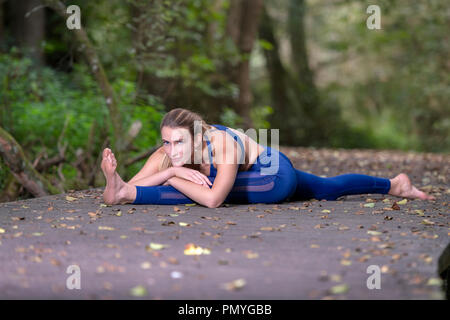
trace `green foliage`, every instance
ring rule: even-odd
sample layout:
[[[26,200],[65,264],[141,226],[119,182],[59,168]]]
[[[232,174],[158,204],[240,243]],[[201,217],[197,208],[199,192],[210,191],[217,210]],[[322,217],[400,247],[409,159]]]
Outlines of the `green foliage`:
[[[396,1],[362,1],[326,6],[322,6],[315,0],[310,7],[310,38],[320,55],[331,57],[330,62],[324,61],[319,76],[323,94],[333,96],[341,106],[345,118],[352,128],[366,128],[373,137],[374,147],[437,152],[450,151],[450,110],[447,105],[450,98],[450,79],[448,67],[449,56],[448,25],[448,2],[436,0],[414,2]],[[381,30],[369,30],[366,26],[367,15],[365,10],[369,4],[378,4],[381,9]]]
[[[67,141],[68,147],[66,152],[67,160],[63,167],[63,172],[68,182],[68,186],[76,185],[77,171],[70,165],[77,157],[77,150],[91,148],[94,159],[101,153],[101,147],[103,143],[101,132],[109,133],[108,111],[102,95],[85,65],[75,65],[73,74],[59,73],[49,68],[35,69],[27,58],[21,58],[14,49],[11,54],[0,54],[0,81],[2,85],[0,93],[2,109],[2,125],[22,145],[29,160],[34,160],[37,154],[45,149],[50,158],[58,153],[58,139],[62,138],[61,144]],[[146,100],[140,99],[136,101],[135,83],[127,80],[118,80],[113,83],[113,87],[118,96],[120,108],[122,112],[124,127],[128,128],[134,121],[140,120],[144,126],[135,141],[135,145],[141,152],[150,148],[157,143],[159,132],[159,123],[162,117],[164,107],[153,97],[149,96]],[[96,128],[93,146],[87,146],[90,129],[94,123]],[[128,173],[136,171],[136,167],[130,167]],[[66,123],[66,128],[62,137],[61,135]]]

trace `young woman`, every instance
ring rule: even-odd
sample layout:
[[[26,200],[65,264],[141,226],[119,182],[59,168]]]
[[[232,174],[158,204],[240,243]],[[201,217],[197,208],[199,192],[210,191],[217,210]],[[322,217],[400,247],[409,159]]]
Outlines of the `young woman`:
[[[391,179],[382,178],[359,174],[345,174],[333,177],[323,178],[294,168],[290,160],[281,152],[268,146],[261,145],[242,132],[220,125],[208,125],[198,114],[182,108],[172,110],[165,115],[160,126],[163,145],[151,155],[142,169],[127,183],[122,180],[116,171],[117,162],[111,150],[107,148],[103,151],[103,160],[101,166],[107,182],[103,196],[106,204],[176,204],[197,203],[213,209],[224,203],[277,203],[285,201],[316,199],[336,200],[339,196],[356,194],[379,193],[414,199],[431,200],[436,199],[414,187],[407,175],[402,173]],[[196,133],[195,124],[201,124],[201,132]]]

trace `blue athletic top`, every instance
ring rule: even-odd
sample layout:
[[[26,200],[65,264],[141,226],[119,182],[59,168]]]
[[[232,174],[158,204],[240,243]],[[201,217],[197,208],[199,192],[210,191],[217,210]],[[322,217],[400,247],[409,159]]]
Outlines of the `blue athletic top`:
[[[225,131],[231,135],[234,139],[236,141],[237,141],[240,146],[242,153],[241,151],[241,155],[240,162],[239,160],[240,166],[244,164],[243,159],[244,156],[245,158],[245,153],[244,146],[241,140],[238,135],[231,131],[228,127],[221,125],[217,124],[213,124],[212,126],[220,130]],[[216,177],[217,171],[213,164],[212,157],[212,149],[210,143],[210,141],[205,137],[207,144],[209,152],[208,152],[210,163],[210,175],[208,176],[212,176]]]

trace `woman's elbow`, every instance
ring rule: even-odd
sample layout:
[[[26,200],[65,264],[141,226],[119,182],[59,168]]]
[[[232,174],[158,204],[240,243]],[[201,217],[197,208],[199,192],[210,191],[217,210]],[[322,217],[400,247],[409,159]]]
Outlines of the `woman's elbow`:
[[[220,200],[214,197],[211,197],[206,205],[209,208],[217,208],[221,206],[223,202],[223,200]]]

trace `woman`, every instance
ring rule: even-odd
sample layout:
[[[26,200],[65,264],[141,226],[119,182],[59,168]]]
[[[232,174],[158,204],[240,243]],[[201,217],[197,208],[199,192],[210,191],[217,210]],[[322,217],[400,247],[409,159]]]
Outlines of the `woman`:
[[[295,169],[289,159],[281,152],[268,146],[262,146],[242,132],[220,125],[207,125],[198,114],[182,108],[172,110],[165,115],[160,126],[163,145],[151,155],[142,169],[127,183],[122,180],[115,170],[117,165],[114,155],[107,147],[103,152],[102,169],[106,178],[107,184],[103,195],[105,203],[110,204],[128,203],[137,204],[176,204],[197,203],[213,209],[224,203],[276,203],[287,201],[318,199],[334,200],[343,195],[375,193],[388,194],[400,197],[427,200],[435,199],[414,187],[407,175],[402,173],[391,179],[382,178],[359,174],[345,174],[334,177],[324,178]],[[195,124],[200,124],[201,132],[196,132]]]

